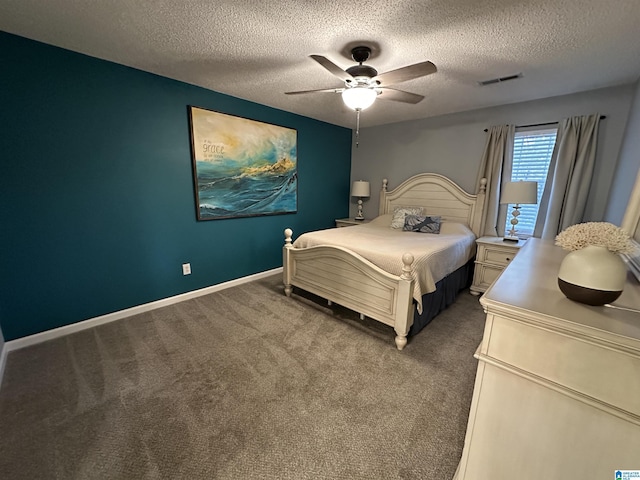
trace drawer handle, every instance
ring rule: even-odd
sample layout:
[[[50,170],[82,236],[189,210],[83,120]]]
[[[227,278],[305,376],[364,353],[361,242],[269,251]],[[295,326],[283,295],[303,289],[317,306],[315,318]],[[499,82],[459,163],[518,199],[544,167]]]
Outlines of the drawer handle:
[[[506,261],[511,261],[511,258],[510,257],[506,257]]]

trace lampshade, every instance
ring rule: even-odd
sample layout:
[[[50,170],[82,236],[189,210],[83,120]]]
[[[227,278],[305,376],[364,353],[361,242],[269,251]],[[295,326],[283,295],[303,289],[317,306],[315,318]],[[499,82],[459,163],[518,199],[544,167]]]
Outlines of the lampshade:
[[[364,110],[373,104],[376,98],[377,93],[374,89],[366,87],[353,87],[351,88],[346,88],[342,93],[342,98],[345,104],[350,108],[356,110]]]
[[[503,185],[501,194],[500,203],[505,204],[537,204],[537,182],[533,181],[516,181],[514,182],[507,182]]]
[[[352,187],[351,195],[354,197],[367,198],[370,196],[370,186],[369,182],[365,181],[354,181]]]

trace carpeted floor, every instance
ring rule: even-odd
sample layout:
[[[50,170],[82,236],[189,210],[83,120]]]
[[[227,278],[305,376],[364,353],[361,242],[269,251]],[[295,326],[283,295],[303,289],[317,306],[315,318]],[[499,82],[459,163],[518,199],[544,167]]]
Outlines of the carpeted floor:
[[[464,291],[456,302],[411,340],[403,352],[395,350],[393,329],[372,320],[360,321],[357,314],[299,291],[290,299],[282,294],[281,276],[277,275],[9,353],[0,398],[0,476],[5,479],[429,479],[451,479],[461,455],[476,366],[473,354],[481,339],[485,318],[476,298]]]

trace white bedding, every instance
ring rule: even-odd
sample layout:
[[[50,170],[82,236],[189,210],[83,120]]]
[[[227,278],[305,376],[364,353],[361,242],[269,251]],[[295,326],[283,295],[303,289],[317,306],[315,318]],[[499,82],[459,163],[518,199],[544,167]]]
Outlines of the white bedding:
[[[303,234],[292,244],[296,249],[322,245],[341,246],[357,253],[386,272],[397,276],[401,276],[403,264],[401,259],[404,253],[411,253],[414,257],[413,269],[415,282],[413,297],[418,305],[418,311],[422,314],[422,295],[436,290],[435,283],[462,266],[474,256],[476,235],[464,224],[442,221],[440,234],[409,232],[390,228],[391,215],[382,215],[369,223],[355,226],[316,231]]]

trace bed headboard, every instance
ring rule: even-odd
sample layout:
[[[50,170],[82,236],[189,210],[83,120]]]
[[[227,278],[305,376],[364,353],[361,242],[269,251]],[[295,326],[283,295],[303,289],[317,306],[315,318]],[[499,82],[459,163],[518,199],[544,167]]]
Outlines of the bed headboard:
[[[486,179],[481,179],[479,192],[475,194],[469,194],[448,178],[438,174],[428,173],[422,173],[414,176],[406,180],[395,189],[387,191],[387,179],[384,179],[380,196],[379,214],[392,213],[395,206],[421,206],[425,208],[425,215],[440,215],[444,221],[453,221],[466,224],[479,238],[482,233],[482,217],[485,200]]]

